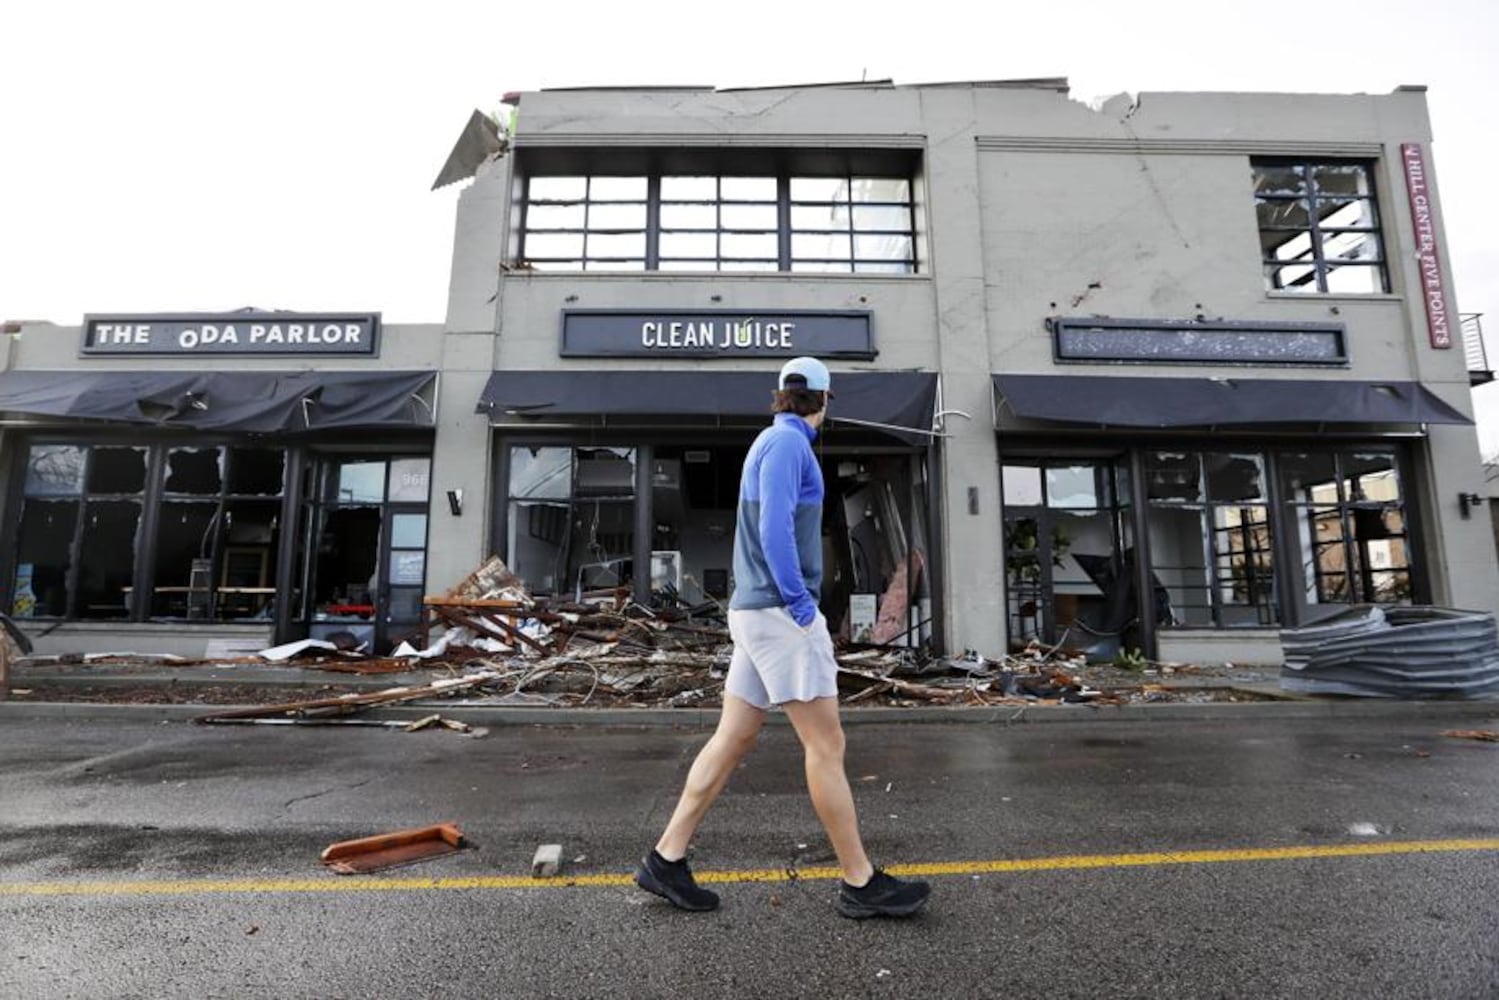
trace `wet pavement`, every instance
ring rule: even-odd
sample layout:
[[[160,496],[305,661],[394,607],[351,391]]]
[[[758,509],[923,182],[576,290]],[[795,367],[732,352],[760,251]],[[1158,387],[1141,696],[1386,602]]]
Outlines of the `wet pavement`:
[[[0,997],[609,996],[1499,997],[1499,745],[1441,736],[1443,728],[1498,728],[1495,717],[1278,718],[1250,711],[1236,720],[1025,725],[868,722],[849,728],[849,767],[867,842],[878,863],[929,865],[935,893],[928,913],[906,923],[848,923],[832,911],[827,847],[806,798],[794,736],[785,725],[771,725],[693,845],[697,870],[720,873],[724,908],[710,915],[683,915],[630,887],[624,877],[663,823],[703,730],[695,726],[544,726],[496,722],[484,736],[362,728],[207,727],[130,711],[90,714],[49,717],[0,711]],[[457,821],[475,845],[460,854],[352,881],[323,871],[316,856],[331,841],[446,820]],[[565,879],[532,883],[530,857],[541,842],[563,843]]]

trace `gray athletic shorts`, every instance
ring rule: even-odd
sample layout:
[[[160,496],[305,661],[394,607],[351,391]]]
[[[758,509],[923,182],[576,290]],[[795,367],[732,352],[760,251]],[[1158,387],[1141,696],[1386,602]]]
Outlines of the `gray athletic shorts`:
[[[785,606],[761,609],[730,609],[728,616],[729,630],[734,649],[724,689],[757,708],[764,709],[790,701],[804,702],[837,695],[837,664],[826,620],[820,611],[806,631],[799,627]]]

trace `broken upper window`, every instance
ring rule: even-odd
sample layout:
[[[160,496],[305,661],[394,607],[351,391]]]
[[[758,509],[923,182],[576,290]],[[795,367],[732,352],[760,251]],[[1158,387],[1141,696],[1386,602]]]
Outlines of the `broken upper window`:
[[[1383,293],[1390,289],[1381,237],[1370,164],[1353,161],[1301,161],[1258,159],[1251,162],[1266,289],[1300,293]]]
[[[563,271],[600,270],[730,272],[914,273],[917,269],[913,193],[913,165],[908,157],[848,170],[837,156],[806,164],[789,155],[759,149],[730,163],[704,155],[668,165],[617,155],[607,165],[570,162],[549,168],[537,160],[538,172],[526,178],[520,256],[533,269]]]

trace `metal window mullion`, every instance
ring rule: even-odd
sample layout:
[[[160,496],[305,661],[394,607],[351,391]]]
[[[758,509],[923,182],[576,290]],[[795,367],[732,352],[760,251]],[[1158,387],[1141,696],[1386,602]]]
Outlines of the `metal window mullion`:
[[[78,509],[74,532],[69,544],[69,556],[68,567],[64,577],[65,593],[65,603],[62,617],[66,619],[76,619],[77,588],[81,573],[82,536],[86,528],[86,521],[88,509],[88,496],[87,487],[89,472],[94,456],[94,445],[84,445],[85,455],[83,474],[77,498]]]
[[[519,236],[517,256],[520,261],[527,260],[526,255],[529,232],[529,226],[528,222],[531,203],[530,194],[531,179],[528,175],[523,182],[523,190],[519,208],[519,217],[517,221]],[[509,242],[506,238],[502,243],[502,247]],[[511,234],[505,233],[502,237],[507,237]]]
[[[661,231],[661,177],[658,171],[652,171],[647,177],[645,266],[646,271],[658,270],[660,261],[659,242]]]
[[[787,272],[792,271],[791,240],[793,231],[791,223],[790,175],[782,171],[777,177],[777,231],[778,249],[777,270]]]
[[[1308,160],[1297,164],[1301,169],[1305,186],[1309,236],[1312,248],[1312,263],[1316,277],[1317,291],[1324,293],[1328,292],[1327,273],[1327,266],[1318,212],[1320,192],[1314,178],[1315,164]]]
[[[585,179],[585,187],[583,204],[584,208],[583,237],[583,243],[580,253],[581,261],[585,267],[589,260],[589,251],[590,237],[592,233],[592,210],[594,203],[592,189],[593,175],[588,175]]]
[[[1131,448],[1128,454],[1131,480],[1139,494],[1132,503],[1135,562],[1135,586],[1141,648],[1147,658],[1156,659],[1158,655],[1155,616],[1154,582],[1149,540],[1149,527],[1148,480],[1145,473],[1145,451],[1139,448]]]
[[[1203,501],[1201,515],[1204,539],[1204,552],[1210,619],[1215,627],[1222,627],[1222,602],[1218,576],[1217,556],[1219,549],[1214,514],[1217,506],[1209,494],[1204,452],[1199,451],[1195,453],[1199,481],[1202,485]]]
[[[290,599],[295,589],[298,520],[301,513],[301,496],[305,472],[302,446],[287,447],[283,452],[284,474],[279,516],[281,527],[276,550],[276,566],[273,584],[276,590],[273,621],[274,639],[277,644],[291,641],[291,624],[295,610]]]
[[[633,517],[634,535],[632,547],[633,579],[632,597],[638,603],[649,608],[652,602],[652,560],[654,516],[652,483],[653,479],[654,447],[647,442],[634,445],[634,476]]]
[[[157,443],[148,446],[146,480],[142,492],[143,512],[139,527],[135,566],[132,575],[132,591],[127,602],[127,619],[131,621],[143,621],[149,616],[150,598],[154,591],[157,541],[161,528],[161,496],[166,475],[168,445]]]
[[[723,212],[724,202],[723,195],[722,174],[717,174],[714,179],[714,186],[715,196],[713,204],[714,216],[714,270],[720,272],[723,268],[723,241],[724,231]]]

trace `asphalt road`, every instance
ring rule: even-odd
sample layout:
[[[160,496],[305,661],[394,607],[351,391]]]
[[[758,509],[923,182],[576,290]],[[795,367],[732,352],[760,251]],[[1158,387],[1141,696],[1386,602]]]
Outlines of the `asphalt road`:
[[[0,997],[1428,997],[1499,998],[1499,745],[1439,736],[1449,724],[1427,718],[1287,720],[1247,711],[1242,721],[1035,725],[865,724],[850,728],[849,766],[870,852],[884,865],[929,865],[935,893],[929,911],[911,922],[846,922],[832,910],[827,848],[805,796],[794,735],[773,725],[698,836],[694,866],[717,875],[724,906],[710,915],[681,914],[629,886],[625,877],[664,821],[702,732],[690,729],[494,726],[485,737],[354,728],[210,727],[109,718],[35,719],[0,714]],[[359,879],[326,873],[317,857],[328,842],[445,820],[457,821],[476,846],[459,854]],[[564,844],[565,879],[529,880],[531,853],[544,841]]]

